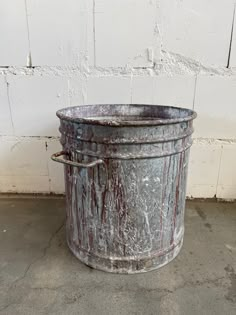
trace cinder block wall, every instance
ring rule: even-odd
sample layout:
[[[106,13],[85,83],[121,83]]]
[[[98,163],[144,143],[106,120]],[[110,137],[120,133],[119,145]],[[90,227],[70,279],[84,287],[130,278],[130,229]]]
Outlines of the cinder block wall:
[[[62,166],[50,161],[50,155],[54,152],[60,150],[58,127],[59,122],[55,115],[56,110],[67,106],[97,103],[142,103],[176,105],[195,109],[198,113],[190,163],[188,187],[188,196],[197,197],[216,197],[228,199],[236,198],[236,29],[234,17],[234,0],[69,0],[1,0],[0,5],[0,36],[1,40],[0,61],[0,192],[47,192],[60,193],[64,191]]]

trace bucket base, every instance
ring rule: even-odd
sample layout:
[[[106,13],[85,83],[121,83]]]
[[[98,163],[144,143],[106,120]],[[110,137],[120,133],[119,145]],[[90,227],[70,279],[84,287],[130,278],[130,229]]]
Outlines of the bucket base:
[[[143,273],[154,270],[158,269],[172,261],[179,253],[182,247],[183,243],[183,236],[177,244],[173,244],[172,247],[163,253],[158,253],[155,255],[143,257],[139,259],[138,257],[124,258],[115,259],[98,256],[91,253],[89,253],[77,248],[73,248],[73,244],[71,245],[67,240],[68,246],[74,255],[82,262],[90,267],[107,272],[123,274],[132,274]]]

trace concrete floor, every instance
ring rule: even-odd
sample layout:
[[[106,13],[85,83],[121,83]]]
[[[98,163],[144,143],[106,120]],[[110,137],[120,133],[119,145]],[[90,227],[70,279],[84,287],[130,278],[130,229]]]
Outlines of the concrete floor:
[[[184,246],[180,254],[173,262],[157,271],[136,275],[116,275],[94,270],[80,263],[69,251],[65,242],[65,215],[63,199],[29,199],[17,198],[8,199],[0,198],[0,314],[24,315],[45,314],[93,315],[140,314],[150,315],[161,314],[179,314],[183,315],[206,314],[236,314],[236,203],[188,202],[186,214],[186,229]]]

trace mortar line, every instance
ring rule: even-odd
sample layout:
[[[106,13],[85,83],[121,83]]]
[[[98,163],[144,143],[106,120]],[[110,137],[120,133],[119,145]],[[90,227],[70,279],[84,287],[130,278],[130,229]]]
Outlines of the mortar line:
[[[133,74],[131,71],[130,84],[130,104],[132,104],[133,100]]]
[[[93,0],[93,40],[94,48],[93,46],[94,50],[93,48],[94,52],[93,50],[94,56],[94,67],[96,67],[96,37],[95,22],[95,0]]]
[[[87,104],[88,92],[88,80],[86,76],[85,76],[83,81],[82,79],[82,97],[83,105]]]
[[[49,169],[49,163],[50,155],[49,158],[47,157],[46,161],[47,175],[48,179],[48,183],[49,193],[51,193],[51,179]],[[45,143],[46,157],[48,153],[48,142],[46,138],[45,141]]]
[[[85,70],[78,66],[33,66],[30,69],[29,66],[0,66],[0,70],[1,74],[26,75],[32,75],[32,69],[34,70],[33,74],[37,76],[46,75],[58,76],[79,74],[83,75],[85,72]],[[150,76],[157,77],[161,75],[165,75],[169,76],[170,74],[169,70],[165,70],[164,68],[158,70],[151,67],[132,67],[130,70],[125,67],[99,67],[89,66],[86,76],[90,77],[104,75],[102,76],[121,75],[129,75],[131,70],[135,76]],[[236,75],[236,69],[233,68],[229,69],[225,67],[207,68],[203,65],[203,73],[210,75],[219,76],[224,76],[228,77],[231,76]],[[195,70],[191,70],[192,76],[199,75],[199,71]],[[177,70],[172,72],[173,75],[179,75],[178,68]],[[181,74],[183,75],[189,75],[188,69]]]
[[[32,67],[32,61],[31,48],[30,37],[29,24],[28,15],[27,0],[24,0],[25,6],[26,21],[27,29],[28,45],[29,53],[28,57],[27,64],[28,67]]]
[[[13,121],[13,118],[11,106],[10,96],[9,89],[10,84],[7,80],[7,76],[5,75],[4,77],[7,89],[7,96],[8,104],[10,115],[11,123],[13,131],[14,136],[15,134],[15,129]]]
[[[198,76],[196,73],[195,78],[194,88],[193,103],[193,111],[195,108],[195,104],[196,94],[197,82]]]
[[[234,25],[235,15],[236,7],[236,3],[234,4],[233,17],[231,31],[230,41],[229,46],[228,59],[226,68],[229,68],[230,66],[231,53],[232,49],[233,36],[234,32]]]
[[[216,187],[216,199],[218,196],[217,197],[218,192],[218,187],[220,174],[221,166],[222,159],[223,149],[223,145],[221,145],[221,149],[220,158],[218,172],[217,180]]]
[[[152,80],[151,85],[152,85],[151,96],[151,104],[155,105],[154,99],[155,101],[155,95],[154,97],[155,90],[157,83],[155,79],[157,79],[153,76],[151,76]]]
[[[68,106],[72,106],[71,103],[71,86],[70,82],[71,84],[70,79],[69,77],[67,81],[67,86],[68,100]]]
[[[46,162],[47,166],[47,170],[48,176],[47,174],[48,179],[48,183],[49,193],[53,192],[52,191],[51,182],[51,178],[49,170],[49,159],[47,159],[47,164]],[[46,150],[47,152],[47,149]]]

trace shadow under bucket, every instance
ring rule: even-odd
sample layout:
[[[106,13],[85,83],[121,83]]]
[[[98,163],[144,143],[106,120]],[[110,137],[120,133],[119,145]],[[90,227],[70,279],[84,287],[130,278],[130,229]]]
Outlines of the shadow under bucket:
[[[64,164],[65,174],[67,222],[66,229],[68,246],[77,258],[86,264],[94,268],[110,272],[121,273],[140,273],[156,269],[166,264],[176,257],[180,250],[183,242],[184,228],[184,216],[188,162],[190,147],[192,143],[191,136],[193,132],[193,120],[196,116],[195,112],[188,109],[154,105],[88,105],[61,109],[56,113],[60,120],[61,143],[63,147],[63,151],[53,154],[51,159]]]

